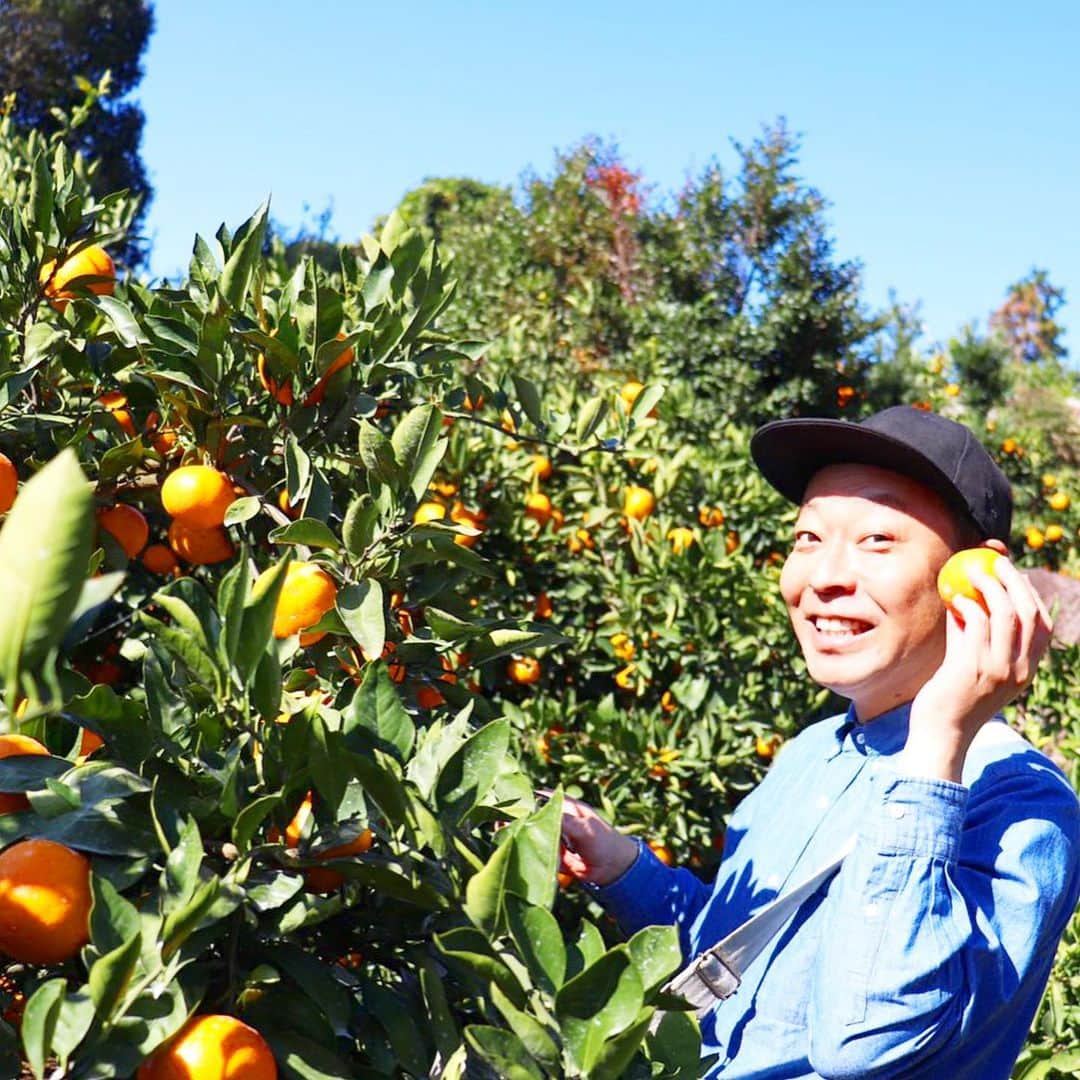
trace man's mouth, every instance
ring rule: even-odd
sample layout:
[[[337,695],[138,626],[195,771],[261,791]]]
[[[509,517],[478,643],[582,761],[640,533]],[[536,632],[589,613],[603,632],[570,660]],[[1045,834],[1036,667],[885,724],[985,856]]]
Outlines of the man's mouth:
[[[807,618],[817,632],[828,640],[841,641],[852,639],[872,629],[872,624],[862,620],[844,617],[818,615]]]

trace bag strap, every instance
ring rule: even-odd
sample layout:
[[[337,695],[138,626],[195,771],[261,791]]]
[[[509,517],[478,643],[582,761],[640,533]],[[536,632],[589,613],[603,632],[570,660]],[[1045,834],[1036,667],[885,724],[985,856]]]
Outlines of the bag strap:
[[[743,973],[771,941],[806,898],[836,873],[856,842],[853,836],[834,859],[802,881],[791,891],[776,898],[719,942],[701,953],[665,985],[664,991],[681,996],[691,1003],[700,1019],[719,1000],[728,998],[737,991]]]

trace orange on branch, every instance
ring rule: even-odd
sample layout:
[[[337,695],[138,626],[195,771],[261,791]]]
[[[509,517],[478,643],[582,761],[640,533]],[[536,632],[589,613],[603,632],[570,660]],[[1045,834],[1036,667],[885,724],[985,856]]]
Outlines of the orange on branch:
[[[228,476],[212,466],[196,464],[177,468],[167,476],[161,487],[161,498],[164,509],[174,519],[194,528],[207,529],[222,525],[226,511],[236,498],[234,486]]]
[[[111,507],[98,510],[96,516],[98,526],[113,537],[129,559],[136,558],[146,545],[149,539],[149,527],[145,516],[135,507],[125,504],[118,504]]]
[[[337,373],[353,363],[355,355],[353,348],[349,347],[345,350],[333,361],[319,378],[315,386],[306,397],[303,403],[304,407],[309,407],[320,404],[324,400],[328,384],[332,377]],[[337,341],[343,340],[348,336],[340,331],[336,336]]]
[[[654,494],[649,489],[636,485],[630,485],[625,488],[624,493],[623,513],[629,518],[641,521],[651,515],[655,509],[656,501]]]
[[[543,455],[534,455],[532,459],[531,470],[533,475],[536,479],[541,481],[549,479],[553,472],[553,466],[551,460],[547,457]]]
[[[1051,495],[1047,500],[1051,509],[1058,512],[1063,512],[1069,509],[1071,503],[1071,499],[1068,493],[1059,491]]]
[[[542,668],[539,660],[530,656],[512,658],[507,664],[507,675],[512,682],[519,685],[532,685],[538,681],[542,673]]]
[[[29,736],[16,733],[0,734],[0,759],[27,755],[42,756],[49,756],[49,750],[37,740]],[[16,793],[0,793],[0,815],[27,809],[30,804],[25,794]]]
[[[0,514],[6,513],[14,503],[17,491],[18,481],[17,471],[11,460],[4,454],[0,452]]]
[[[135,1080],[277,1080],[279,1074],[272,1052],[259,1032],[232,1016],[221,1014],[205,1014],[191,1017],[178,1033],[155,1051],[139,1068]]]
[[[173,552],[190,565],[210,565],[231,559],[234,554],[234,547],[223,527],[201,528],[192,527],[179,520],[173,520],[168,531],[168,542]]]
[[[60,963],[73,957],[89,939],[88,923],[91,904],[90,864],[82,855],[61,844],[43,839],[28,839],[15,844],[0,853],[0,951],[21,962],[40,965]]]
[[[447,510],[445,506],[440,503],[429,501],[420,504],[414,513],[413,518],[413,523],[417,525],[422,525],[433,521],[446,519],[447,514]]]
[[[153,544],[146,548],[142,555],[142,562],[145,568],[154,574],[175,576],[179,570],[179,564],[175,554],[169,547],[163,544]]]
[[[547,524],[552,518],[553,510],[551,499],[545,494],[541,492],[533,492],[526,495],[524,515],[537,522],[541,527]]]
[[[313,792],[309,790],[305,794],[297,810],[285,831],[285,847],[291,851],[296,851],[301,841],[310,830],[313,817]],[[374,836],[372,830],[366,828],[352,840],[317,853],[311,857],[317,861],[351,857],[367,852],[373,844]],[[304,870],[305,888],[307,892],[322,893],[333,892],[344,883],[345,877],[339,872],[330,868],[312,867]],[[271,842],[281,842],[281,833],[277,827],[271,827],[267,835]]]
[[[92,244],[70,256],[57,267],[55,259],[47,261],[41,268],[39,274],[39,283],[54,309],[62,314],[69,300],[77,298],[85,290],[96,295],[112,295],[115,289],[116,270],[113,260],[101,246]],[[92,278],[101,280],[78,280]]]
[[[292,562],[287,568],[285,580],[282,584],[273,620],[273,634],[275,638],[282,639],[300,632],[317,623],[335,604],[338,590],[333,578],[318,564],[310,562]],[[265,580],[273,571],[268,569],[260,575],[259,581]]]

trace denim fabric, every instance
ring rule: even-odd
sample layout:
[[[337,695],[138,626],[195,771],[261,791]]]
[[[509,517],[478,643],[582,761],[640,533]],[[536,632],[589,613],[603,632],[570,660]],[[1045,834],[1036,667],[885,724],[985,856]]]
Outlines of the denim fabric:
[[[906,705],[861,726],[850,712],[813,725],[783,748],[763,782],[741,803],[729,822],[721,868],[711,888],[686,870],[666,868],[643,844],[636,861],[618,881],[592,891],[628,934],[648,924],[677,925],[686,961],[725,936],[777,895],[833,858],[852,834],[856,845],[836,876],[808,899],[745,973],[737,994],[714,1008],[702,1022],[703,1053],[715,1056],[709,1078],[947,1078],[951,1080],[1006,1080],[1025,1040],[1053,962],[1056,946],[1080,895],[1080,804],[1061,771],[998,718],[983,727],[967,755],[961,784],[902,775],[892,764],[906,741],[909,709]]]

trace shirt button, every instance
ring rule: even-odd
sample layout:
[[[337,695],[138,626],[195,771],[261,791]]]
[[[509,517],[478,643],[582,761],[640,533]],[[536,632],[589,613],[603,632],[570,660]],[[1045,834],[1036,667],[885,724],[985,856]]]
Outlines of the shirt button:
[[[890,804],[887,808],[888,813],[893,819],[900,820],[905,816],[906,811],[903,806],[896,804]]]
[[[857,744],[861,746],[865,740],[865,736],[860,732],[854,735],[854,739]]]

